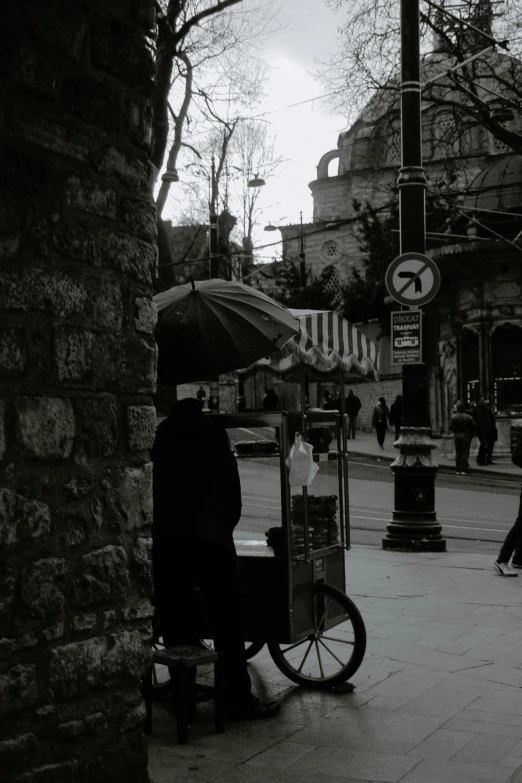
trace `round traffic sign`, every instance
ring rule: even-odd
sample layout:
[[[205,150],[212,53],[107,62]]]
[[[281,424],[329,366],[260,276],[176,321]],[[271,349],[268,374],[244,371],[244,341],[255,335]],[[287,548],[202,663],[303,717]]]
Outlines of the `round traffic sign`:
[[[433,260],[424,254],[414,252],[408,252],[399,256],[392,261],[387,270],[385,280],[388,291],[391,297],[401,304],[408,306],[420,307],[433,299],[439,291],[441,279],[439,269]]]

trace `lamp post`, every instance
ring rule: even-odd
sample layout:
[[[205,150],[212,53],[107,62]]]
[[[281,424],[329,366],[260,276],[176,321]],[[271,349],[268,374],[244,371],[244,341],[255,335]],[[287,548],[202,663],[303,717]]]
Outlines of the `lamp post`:
[[[403,402],[403,424],[397,445],[401,452],[391,466],[394,476],[394,508],[392,520],[387,526],[387,535],[383,540],[383,548],[413,551],[446,551],[446,543],[441,534],[442,529],[436,518],[435,505],[435,478],[438,466],[432,461],[431,452],[435,445],[431,438],[429,400],[429,365],[425,364],[403,364],[402,384]],[[425,204],[426,178],[422,162],[422,129],[421,106],[419,0],[401,0],[401,167],[398,179],[400,214],[400,236],[401,254],[409,252],[425,253],[426,235]],[[425,344],[424,349],[429,351],[432,347]],[[428,329],[429,339],[435,340]]]
[[[301,210],[300,215],[299,251],[298,257],[299,261],[299,290],[304,291],[306,284],[306,256],[305,249],[304,230],[302,212]],[[263,229],[266,231],[274,231],[281,229],[277,226],[269,224]]]

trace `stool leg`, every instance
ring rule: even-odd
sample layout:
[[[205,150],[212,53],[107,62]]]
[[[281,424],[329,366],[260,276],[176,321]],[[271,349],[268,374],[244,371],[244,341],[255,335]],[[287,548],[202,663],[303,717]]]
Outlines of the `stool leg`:
[[[151,662],[144,677],[142,685],[142,694],[145,702],[146,714],[144,724],[144,733],[148,735],[152,734],[152,688],[153,686],[152,681],[154,664]]]
[[[225,700],[224,677],[224,668],[222,654],[218,654],[218,658],[214,663],[214,686],[215,724],[215,729],[217,733],[221,733],[225,732]]]
[[[176,718],[176,726],[177,740],[179,744],[188,744],[188,738],[188,671],[186,667],[182,665],[175,669],[176,676],[173,697],[173,702]]]

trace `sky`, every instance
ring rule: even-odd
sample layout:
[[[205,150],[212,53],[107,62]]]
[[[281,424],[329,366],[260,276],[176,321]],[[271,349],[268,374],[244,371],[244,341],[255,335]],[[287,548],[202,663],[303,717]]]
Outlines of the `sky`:
[[[266,223],[278,224],[297,223],[302,210],[304,222],[312,221],[313,203],[308,183],[316,178],[316,167],[323,154],[337,147],[338,133],[346,128],[346,117],[332,113],[326,101],[319,100],[290,108],[284,107],[325,94],[329,90],[314,74],[318,69],[317,61],[326,60],[337,48],[336,31],[342,17],[326,6],[324,0],[282,0],[278,17],[280,29],[271,35],[267,42],[265,59],[269,66],[270,80],[262,109],[273,112],[265,116],[270,122],[275,138],[275,154],[283,157],[285,161],[262,189],[259,201]],[[265,233],[260,242],[277,235]]]

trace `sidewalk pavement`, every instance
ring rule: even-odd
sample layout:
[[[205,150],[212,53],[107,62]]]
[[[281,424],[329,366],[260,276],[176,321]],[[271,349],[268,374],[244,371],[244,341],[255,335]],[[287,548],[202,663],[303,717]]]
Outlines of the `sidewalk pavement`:
[[[354,783],[358,781],[416,783],[522,783],[522,578],[503,578],[493,570],[493,557],[480,554],[431,554],[391,552],[355,545],[347,555],[347,591],[363,614],[369,636],[366,657],[352,681],[356,691],[346,694],[305,690],[287,680],[273,664],[266,647],[249,664],[256,693],[279,697],[282,703],[282,713],[270,720],[227,724],[226,734],[214,734],[212,704],[200,704],[187,746],[175,745],[173,721],[166,704],[154,703],[154,733],[150,740],[149,767],[152,783],[208,783]]]
[[[394,435],[392,431],[388,430],[384,445],[384,451],[379,446],[374,433],[363,432],[357,431],[355,440],[349,439],[347,443],[349,453],[354,456],[359,455],[388,462],[393,460],[399,455],[399,450],[394,447]],[[470,457],[470,467],[472,475],[489,474],[499,474],[522,479],[522,474],[520,468],[514,465],[508,456],[497,457],[493,456],[495,465],[477,466],[474,457]],[[432,451],[432,458],[442,472],[455,473],[455,463],[454,458],[445,456],[442,452],[440,439],[433,439],[438,447]]]

